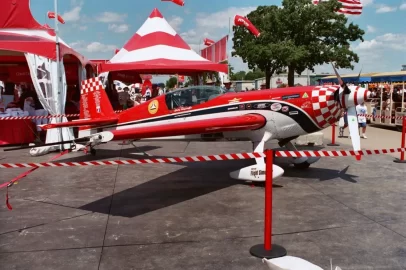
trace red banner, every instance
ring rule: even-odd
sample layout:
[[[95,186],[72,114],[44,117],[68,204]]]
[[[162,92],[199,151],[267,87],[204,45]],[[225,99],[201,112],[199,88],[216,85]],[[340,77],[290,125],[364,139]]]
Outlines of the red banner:
[[[225,61],[228,59],[227,54],[227,47],[228,35],[227,35],[212,45],[202,50],[201,49],[200,55],[204,58],[210,61],[217,63]]]

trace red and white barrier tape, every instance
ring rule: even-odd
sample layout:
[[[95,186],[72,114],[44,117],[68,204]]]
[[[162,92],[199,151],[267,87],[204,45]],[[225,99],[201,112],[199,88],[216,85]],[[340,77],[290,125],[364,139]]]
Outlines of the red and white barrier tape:
[[[266,157],[265,153],[254,152],[250,153],[240,153],[216,155],[200,156],[180,157],[141,159],[123,160],[99,161],[75,162],[54,162],[32,163],[0,163],[0,168],[4,169],[17,168],[46,167],[64,167],[87,166],[116,165],[145,164],[168,163],[196,162],[209,161],[232,160],[251,159],[255,158]],[[366,150],[356,151],[349,150],[317,151],[274,151],[277,158],[278,157],[337,157],[352,156],[367,155],[384,154],[402,152],[406,152],[406,148],[398,148],[396,149]]]
[[[79,114],[62,114],[60,115],[56,115],[38,116],[22,116],[14,117],[10,116],[4,117],[0,117],[0,121],[3,120],[19,120],[23,119],[26,120],[31,119],[29,120],[38,119],[46,119],[64,117],[78,117],[81,115]],[[116,113],[119,113],[123,111],[124,110],[117,110]]]
[[[368,118],[383,119],[392,119],[401,120],[405,117],[406,117],[406,116],[390,116],[381,115],[377,115],[373,116],[375,115],[361,114],[356,115],[359,116]]]

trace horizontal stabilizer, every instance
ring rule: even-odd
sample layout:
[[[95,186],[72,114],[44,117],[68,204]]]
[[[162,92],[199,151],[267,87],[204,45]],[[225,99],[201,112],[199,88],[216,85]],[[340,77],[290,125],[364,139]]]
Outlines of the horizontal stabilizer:
[[[118,118],[114,117],[115,118],[109,118],[93,119],[79,120],[60,123],[55,123],[42,125],[38,125],[44,130],[56,128],[71,127],[89,126],[94,127],[99,127],[99,126],[115,124],[118,122]]]

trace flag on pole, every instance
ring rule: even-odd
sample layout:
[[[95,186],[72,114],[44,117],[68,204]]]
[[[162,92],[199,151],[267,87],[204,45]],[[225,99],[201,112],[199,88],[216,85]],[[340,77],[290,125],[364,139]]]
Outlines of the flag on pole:
[[[337,12],[344,14],[353,15],[358,15],[362,14],[362,12],[363,6],[360,0],[338,0],[338,2],[342,4],[342,6]],[[318,4],[323,1],[329,1],[327,0],[313,0],[313,4],[317,5]]]

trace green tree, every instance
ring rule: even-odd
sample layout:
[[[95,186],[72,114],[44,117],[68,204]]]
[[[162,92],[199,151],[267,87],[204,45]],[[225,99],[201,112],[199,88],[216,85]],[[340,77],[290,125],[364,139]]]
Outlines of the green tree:
[[[247,72],[244,79],[247,80],[254,80],[256,79],[265,77],[265,73],[262,71],[258,69],[255,69],[257,70]]]
[[[294,86],[294,72],[300,74],[307,68],[314,72],[314,66],[320,65],[325,63],[336,62],[337,68],[354,68],[351,62],[358,62],[360,57],[350,49],[350,42],[358,40],[363,40],[364,31],[352,23],[347,26],[348,19],[345,15],[335,12],[343,5],[336,0],[322,1],[317,5],[313,5],[311,0],[283,0],[279,19],[281,20],[283,28],[283,34],[286,40],[285,54],[285,66],[288,67],[288,86]]]
[[[177,84],[177,78],[175,77],[170,77],[172,78],[168,78],[170,79],[166,81],[166,87],[169,89],[174,88]]]
[[[229,70],[229,75],[228,73],[230,79],[231,78],[232,78],[234,74],[234,67],[231,66],[231,64],[228,64]]]
[[[231,80],[237,81],[242,80],[244,80],[246,75],[246,72],[244,71],[239,71],[235,73],[231,76]]]
[[[250,69],[254,69],[257,68],[265,72],[266,86],[269,89],[271,76],[275,73],[280,73],[280,71],[284,66],[284,59],[287,57],[285,48],[286,38],[283,32],[283,23],[280,10],[277,6],[273,5],[271,6],[260,6],[255,10],[248,14],[247,17],[257,28],[262,34],[257,38],[252,35],[248,30],[243,27],[237,26],[233,26],[234,35],[233,40],[233,49],[232,56],[240,56]]]

